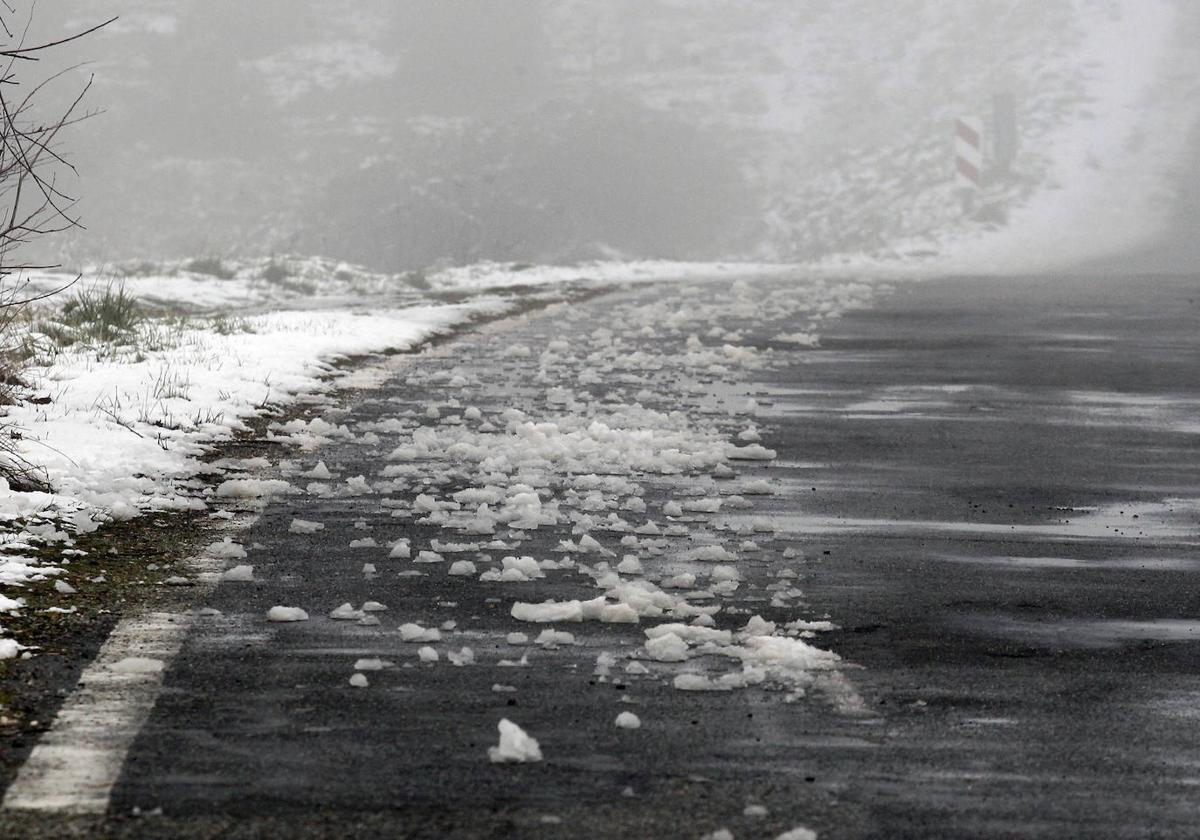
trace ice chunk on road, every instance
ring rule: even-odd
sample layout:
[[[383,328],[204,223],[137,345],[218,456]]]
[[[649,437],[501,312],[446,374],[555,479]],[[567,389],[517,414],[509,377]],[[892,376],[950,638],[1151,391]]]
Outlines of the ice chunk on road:
[[[231,479],[223,482],[216,488],[216,497],[221,498],[257,498],[294,492],[295,488],[286,481],[275,479]]]
[[[439,563],[444,562],[444,557],[436,552],[428,550],[421,550],[413,561],[416,563]]]
[[[637,715],[628,711],[623,711],[615,718],[615,726],[624,729],[637,729],[641,727],[641,722]]]
[[[638,557],[631,554],[626,554],[616,566],[617,571],[623,574],[641,574],[643,571],[643,567]]]
[[[309,617],[306,611],[300,608],[281,606],[273,606],[267,613],[267,620],[274,622],[292,622],[308,620]]]
[[[369,682],[366,676],[361,673],[356,673],[349,678],[349,684],[354,687],[359,688],[364,688],[368,686]]]
[[[778,835],[774,840],[818,840],[818,834],[814,831],[806,827],[800,826]]]
[[[501,559],[502,569],[487,571],[481,579],[487,581],[514,582],[524,582],[544,578],[545,574],[540,565],[532,556],[513,557],[507,556]]]
[[[695,562],[708,562],[727,563],[736,560],[735,556],[719,545],[704,545],[685,551],[679,556],[680,560]]]
[[[306,520],[298,518],[294,518],[288,528],[289,533],[309,535],[324,529],[323,523]]]
[[[317,462],[316,466],[309,471],[300,475],[320,480],[325,480],[333,478],[333,474],[329,470],[323,460]]]
[[[581,603],[576,600],[563,602],[546,601],[540,604],[515,602],[511,609],[511,616],[517,620],[535,623],[574,622],[580,622],[584,619]]]
[[[576,642],[574,635],[568,632],[550,629],[546,629],[534,640],[536,644],[548,647],[552,647],[560,645],[572,645]]]
[[[384,669],[385,663],[380,658],[361,658],[355,661],[354,668],[358,671],[380,671]]]
[[[739,637],[760,636],[770,636],[776,631],[776,624],[766,620],[756,614],[749,619],[744,627],[739,633]]]
[[[764,461],[776,459],[778,453],[774,450],[768,449],[758,444],[751,444],[741,447],[733,445],[729,446],[726,451],[726,457],[732,460],[757,461]]]
[[[674,633],[668,633],[649,639],[644,646],[648,655],[653,659],[664,662],[678,662],[686,660],[688,656],[688,645],[684,640]]]
[[[409,559],[411,556],[410,542],[406,537],[398,540],[393,544],[388,557],[395,559]]]
[[[446,656],[454,666],[461,667],[475,663],[475,656],[473,650],[469,647],[464,646],[460,651],[456,652],[451,651]]]
[[[680,639],[698,644],[710,643],[722,645],[729,645],[732,640],[732,633],[727,630],[719,630],[707,627],[677,623],[660,624],[644,631],[648,639],[657,639],[668,635],[672,635]]]
[[[409,622],[401,625],[399,629],[402,641],[414,643],[421,642],[434,642],[442,640],[440,631],[434,628],[425,628],[418,624]]]
[[[418,656],[421,662],[430,663],[439,661],[440,658],[438,653],[433,647],[425,646],[418,649]]]
[[[221,580],[227,582],[254,582],[253,565],[235,565],[224,572],[221,576]]]
[[[448,574],[454,576],[469,576],[473,575],[477,572],[477,568],[474,562],[467,560],[458,560],[451,564],[448,570]]]
[[[243,546],[233,541],[228,537],[221,541],[212,543],[205,548],[204,552],[204,556],[215,559],[220,559],[233,560],[246,558],[247,554]]]
[[[530,736],[516,724],[507,719],[502,719],[498,726],[500,736],[498,745],[488,749],[489,760],[493,763],[521,763],[541,761],[543,757],[538,741]]]
[[[357,620],[363,617],[362,611],[356,609],[348,602],[341,605],[330,612],[329,617],[336,620]]]
[[[677,675],[673,681],[674,689],[688,691],[729,691],[734,687],[730,684],[714,681],[700,674],[687,673]]]

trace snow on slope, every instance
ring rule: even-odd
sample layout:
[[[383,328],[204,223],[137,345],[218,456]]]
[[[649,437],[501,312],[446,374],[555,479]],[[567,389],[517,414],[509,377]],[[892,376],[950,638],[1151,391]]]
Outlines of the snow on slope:
[[[61,574],[61,565],[48,564],[34,553],[37,546],[63,549],[61,564],[69,564],[74,535],[93,531],[104,522],[126,520],[146,511],[201,510],[207,506],[204,476],[221,472],[199,460],[210,443],[229,438],[268,405],[283,406],[319,394],[347,380],[331,379],[333,361],[346,356],[411,347],[482,314],[501,312],[512,304],[495,298],[478,298],[470,303],[363,312],[349,310],[282,311],[246,319],[237,330],[224,334],[211,328],[158,326],[159,347],[62,349],[46,365],[24,372],[35,393],[49,397],[49,403],[22,403],[6,407],[4,424],[21,432],[18,454],[44,468],[54,492],[16,492],[0,479],[0,587],[15,593],[27,584]],[[23,607],[19,597],[0,596],[0,615]],[[21,649],[0,638],[0,659],[15,656]]]
[[[1176,0],[1068,0],[1033,5],[998,2],[949,6],[924,0],[900,0],[889,23],[865,8],[856,17],[842,4],[828,18],[809,21],[804,42],[792,50],[792,72],[806,74],[810,84],[774,98],[764,122],[793,129],[776,133],[778,160],[764,172],[770,194],[779,196],[767,214],[767,258],[816,259],[838,264],[899,270],[907,263],[924,271],[1021,272],[1060,267],[1138,245],[1159,231],[1170,208],[1168,173],[1182,158],[1183,144],[1200,111],[1196,95],[1200,64],[1191,42],[1198,11]],[[986,196],[1000,208],[987,221],[964,218],[953,178],[951,127],[955,116],[975,113],[987,118],[993,93],[1006,90],[1016,94],[1021,147],[1010,178],[990,188]],[[829,77],[839,69],[858,68],[840,87]]]

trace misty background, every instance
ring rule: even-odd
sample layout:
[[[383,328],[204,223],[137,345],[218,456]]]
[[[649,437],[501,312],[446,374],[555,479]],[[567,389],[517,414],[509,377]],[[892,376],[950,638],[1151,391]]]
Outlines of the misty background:
[[[38,6],[30,38],[60,37],[119,14],[120,20],[54,58],[58,63],[88,62],[55,89],[64,98],[94,73],[88,104],[105,112],[77,128],[69,142],[85,229],[47,243],[54,261],[72,265],[138,258],[322,254],[388,272],[489,260],[541,263],[606,258],[809,260],[841,253],[905,254],[935,251],[964,230],[991,233],[1028,205],[1026,227],[1076,226],[1071,259],[1139,250],[1176,267],[1194,259],[1195,184],[1196,14],[1184,0],[974,0],[957,4],[931,0],[206,0],[58,0]],[[984,113],[999,92],[1012,93],[1019,109],[1020,152],[1011,173],[994,185],[996,214],[964,219],[953,181],[951,124],[958,114]]]

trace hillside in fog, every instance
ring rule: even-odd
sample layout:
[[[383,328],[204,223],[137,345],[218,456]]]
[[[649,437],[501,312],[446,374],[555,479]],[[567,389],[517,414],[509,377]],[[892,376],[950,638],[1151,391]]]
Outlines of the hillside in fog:
[[[1188,39],[1195,13],[1170,0],[988,0],[950,4],[934,0],[795,2],[791,0],[540,0],[401,2],[334,0],[67,0],[39,7],[35,29],[53,36],[119,13],[120,21],[71,49],[97,79],[89,101],[106,112],[81,130],[75,149],[86,225],[67,242],[67,262],[208,254],[320,253],[389,270],[490,259],[541,262],[606,257],[809,259],[840,253],[953,250],[952,242],[995,228],[1060,229],[1065,257],[1085,256],[1101,244],[1127,246],[1153,233],[1171,199],[1160,177],[1177,159],[1195,108]],[[981,220],[964,219],[954,191],[951,124],[958,114],[984,114],[999,91],[1016,97],[1021,148],[1012,173],[992,189],[997,212]],[[1120,214],[1096,214],[1120,179]]]

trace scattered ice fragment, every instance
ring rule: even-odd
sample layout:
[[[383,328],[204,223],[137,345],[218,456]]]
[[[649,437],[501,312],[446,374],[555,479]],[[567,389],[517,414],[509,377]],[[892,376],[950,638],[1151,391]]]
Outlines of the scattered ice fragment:
[[[375,564],[371,563],[364,563],[362,569],[362,573],[366,576],[371,576],[375,575],[377,571]]]
[[[410,543],[407,538],[401,538],[393,544],[388,557],[395,559],[409,559],[411,555]]]
[[[736,840],[733,834],[728,828],[721,828],[712,832],[702,835],[700,840]]]
[[[451,564],[447,574],[454,576],[471,576],[477,573],[477,568],[474,562],[467,560],[458,560]]]
[[[559,631],[549,628],[542,631],[534,641],[536,644],[548,647],[552,647],[560,645],[572,645],[576,642],[574,635],[565,631]]]
[[[287,529],[289,533],[309,535],[324,529],[324,524],[319,522],[310,521],[298,518],[294,518]]]
[[[294,607],[278,606],[273,606],[267,613],[267,620],[274,622],[292,622],[308,620],[309,616],[303,609]]]
[[[538,741],[530,736],[516,724],[506,719],[502,719],[498,725],[500,737],[498,745],[488,749],[489,760],[493,763],[520,763],[542,761],[542,754]]]
[[[304,476],[320,480],[325,480],[333,478],[333,474],[329,470],[323,460],[318,462],[314,468],[307,472],[300,474]]]
[[[444,561],[444,557],[436,552],[427,550],[421,550],[413,561],[416,563],[440,563]]]
[[[421,662],[430,663],[439,661],[439,654],[435,649],[429,646],[423,646],[418,651],[418,656]]]
[[[761,804],[752,803],[746,805],[743,811],[743,815],[747,817],[759,818],[768,816],[769,810]]]
[[[349,679],[349,684],[354,687],[359,688],[365,688],[370,684],[365,674],[359,673],[354,673]]]
[[[253,571],[254,567],[251,565],[242,565],[236,565],[225,571],[221,576],[221,581],[232,582],[254,582]]]
[[[348,602],[341,605],[330,612],[329,617],[336,620],[355,620],[360,619],[364,616],[361,611],[356,609]]]
[[[506,635],[506,642],[511,645],[520,645],[527,644],[529,640],[527,635],[525,633],[517,632],[511,632]]]
[[[641,727],[641,722],[638,716],[631,712],[627,711],[623,711],[615,718],[615,726],[619,728],[628,729],[637,729]]]
[[[581,622],[583,618],[580,602],[575,600],[563,602],[546,601],[540,604],[515,602],[511,609],[511,616],[517,620],[536,623],[550,623],[566,621],[573,622]]]
[[[369,600],[364,602],[361,608],[361,611],[366,612],[375,612],[386,611],[389,607],[377,601]]]
[[[377,543],[372,537],[366,537],[364,538],[352,540],[349,545],[350,548],[366,548],[377,547]]]
[[[189,578],[177,575],[166,578],[162,584],[169,586],[191,586],[194,582]]]
[[[418,624],[409,622],[401,625],[399,629],[402,641],[414,643],[419,642],[435,642],[441,640],[441,634],[439,630],[431,628],[425,628]]]
[[[643,571],[643,567],[638,557],[631,554],[626,554],[616,566],[617,571],[623,574],[641,574]]]
[[[243,546],[232,541],[231,538],[226,537],[224,540],[212,543],[204,549],[204,556],[216,559],[226,559],[233,560],[246,558],[247,554]]]
[[[23,647],[17,643],[15,639],[5,638],[0,638],[0,661],[17,658]]]
[[[294,488],[286,481],[275,479],[232,479],[223,482],[216,488],[216,496],[220,498],[256,498],[293,492]]]
[[[473,650],[469,647],[464,646],[460,651],[456,652],[452,651],[448,652],[447,657],[454,666],[461,667],[475,663],[475,656]]]
[[[814,831],[802,826],[797,827],[778,835],[774,840],[817,840],[818,834]]]
[[[684,640],[674,633],[667,633],[650,639],[645,644],[646,653],[653,659],[664,662],[680,662],[688,659],[688,645]]]
[[[736,560],[737,558],[720,545],[704,545],[685,551],[680,556],[680,560],[691,561],[726,563]]]
[[[673,681],[674,688],[678,690],[691,691],[727,691],[732,689],[733,685],[716,682],[700,674],[684,673],[676,676]]]
[[[54,589],[61,594],[67,595],[76,594],[77,590],[67,582],[62,580],[56,580],[54,584]]]
[[[516,693],[518,689],[514,686],[498,683],[494,683],[491,688],[494,693]]]
[[[385,666],[384,662],[378,658],[361,658],[355,661],[354,669],[360,671],[382,671]]]

